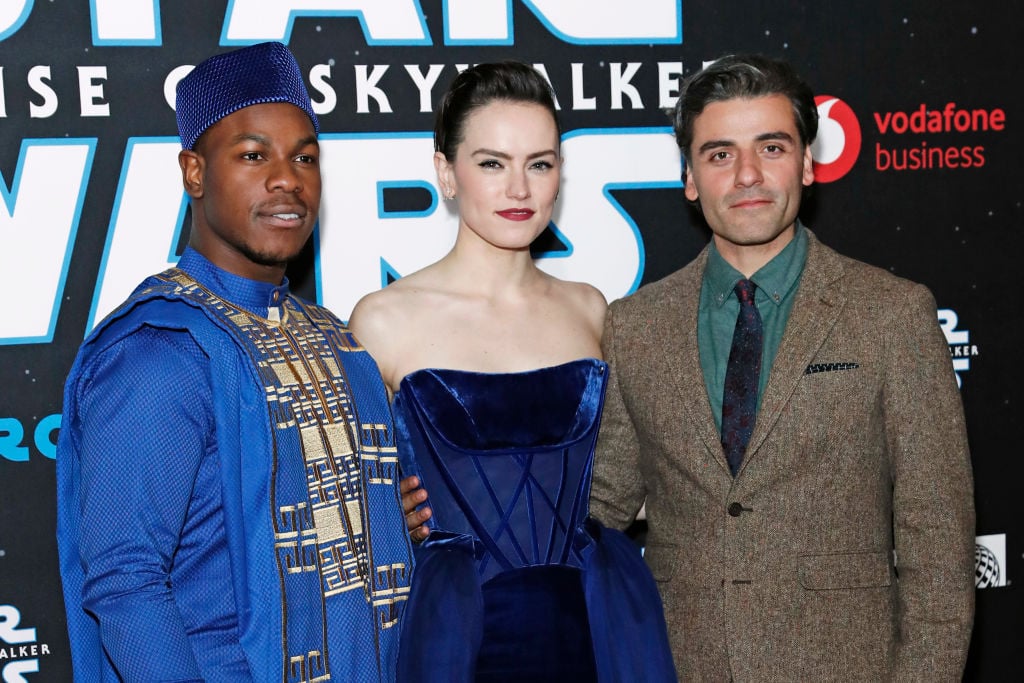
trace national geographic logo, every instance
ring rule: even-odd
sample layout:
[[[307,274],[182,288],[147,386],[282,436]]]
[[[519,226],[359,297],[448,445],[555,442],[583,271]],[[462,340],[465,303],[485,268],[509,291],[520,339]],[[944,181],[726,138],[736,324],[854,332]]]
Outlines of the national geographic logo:
[[[975,582],[978,589],[1006,586],[1010,583],[1007,578],[1006,555],[1006,534],[993,534],[976,537],[975,560],[976,558]]]

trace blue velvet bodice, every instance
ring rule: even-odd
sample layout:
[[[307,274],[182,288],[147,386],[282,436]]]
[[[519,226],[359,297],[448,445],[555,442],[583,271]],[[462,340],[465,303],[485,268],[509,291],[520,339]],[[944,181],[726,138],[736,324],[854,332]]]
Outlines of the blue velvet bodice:
[[[404,379],[394,402],[399,441],[409,446],[401,451],[403,470],[418,473],[428,490],[433,515],[431,543],[472,539],[482,581],[504,571],[527,566],[555,564],[582,567],[580,528],[587,515],[593,452],[599,425],[607,368],[601,360],[584,359],[553,367],[520,373],[492,374],[433,369],[416,371]]]

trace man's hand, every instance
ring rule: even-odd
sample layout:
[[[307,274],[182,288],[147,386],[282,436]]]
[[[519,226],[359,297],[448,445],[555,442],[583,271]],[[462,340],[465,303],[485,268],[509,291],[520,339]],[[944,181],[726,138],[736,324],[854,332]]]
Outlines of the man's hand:
[[[427,500],[427,491],[421,487],[418,477],[410,476],[400,481],[400,489],[407,527],[411,538],[415,542],[421,542],[426,539],[430,532],[430,528],[425,523],[432,515],[430,508],[425,507],[417,511],[416,506]]]

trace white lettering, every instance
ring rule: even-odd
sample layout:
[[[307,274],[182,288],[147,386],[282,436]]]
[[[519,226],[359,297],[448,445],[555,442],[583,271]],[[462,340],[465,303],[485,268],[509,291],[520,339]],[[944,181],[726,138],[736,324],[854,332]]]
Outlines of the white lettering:
[[[641,63],[630,62],[623,71],[621,63],[611,62],[610,69],[611,110],[617,110],[622,109],[622,95],[627,96],[630,100],[633,109],[644,108],[638,89],[629,82],[641,66]]]
[[[483,44],[494,45],[509,45],[513,44],[512,31],[512,22],[509,10],[512,3],[508,0],[448,0],[445,4],[445,43],[451,45]]]
[[[681,26],[681,2],[677,0],[632,0],[625,2],[618,0],[532,0],[525,4],[549,30],[554,35],[569,43],[596,43],[605,44],[628,43],[680,43],[682,39]]]
[[[159,45],[161,41],[159,22],[159,0],[95,0],[91,3],[93,24],[93,41],[95,45]]]
[[[586,97],[584,93],[583,63],[571,63],[572,83],[572,101],[574,110],[596,110],[597,106],[596,101],[596,96]]]
[[[420,112],[430,112],[432,109],[431,94],[432,90],[445,66],[438,64],[431,64],[426,75],[422,74],[416,65],[406,64],[405,68],[417,89],[419,94],[419,100]]]
[[[0,118],[6,118],[7,114],[6,108],[5,91],[3,72],[4,72],[4,68],[0,65]]]
[[[21,618],[19,610],[11,605],[0,605],[0,638],[9,645],[35,642],[36,638],[36,628],[17,628]]]
[[[99,277],[88,321],[88,331],[125,299],[145,277],[174,265],[178,261],[174,251],[186,207],[180,172],[176,159],[181,147],[176,138],[130,138],[115,200]]]
[[[23,140],[17,168],[9,191],[5,182],[1,188],[5,209],[0,211],[0,270],[13,282],[19,283],[19,293],[8,302],[9,309],[4,321],[0,344],[45,343],[52,340],[84,198],[87,178],[92,164],[96,143],[95,139],[61,139],[57,140]]]
[[[322,302],[343,319],[347,318],[358,298],[383,286],[387,271],[400,276],[414,271],[442,257],[453,244],[458,221],[449,203],[440,204],[441,208],[417,215],[387,216],[379,205],[377,184],[384,182],[392,186],[403,182],[409,185],[433,187],[436,180],[432,159],[433,145],[431,135],[425,132],[391,136],[339,135],[321,136],[325,205],[321,217],[319,251],[323,264],[335,264],[320,268]],[[330,207],[344,207],[343,213]],[[401,164],[394,163],[394,159],[403,159]]]
[[[635,223],[615,200],[609,191],[664,187],[681,187],[679,151],[668,128],[576,130],[567,135],[563,143],[564,166],[562,192],[553,221],[572,246],[569,257],[548,257],[538,263],[544,270],[560,278],[589,282],[600,289],[609,301],[630,293],[636,289],[642,277],[644,264],[643,244]]]
[[[675,105],[679,95],[680,82],[680,78],[683,73],[683,67],[682,62],[658,62],[658,78],[659,90],[658,107],[663,110],[672,109]]]
[[[618,0],[532,0],[524,4],[553,35],[568,43],[618,44],[623,43],[680,43],[682,38],[681,29],[681,3],[677,0],[632,0],[628,4]],[[510,0],[448,0],[445,4],[445,44],[513,44],[513,33]]]
[[[940,326],[949,345],[969,344],[969,331],[957,331],[958,319],[957,313],[951,309],[937,309],[937,316]]]
[[[419,3],[415,0],[234,0],[229,7],[221,42],[226,45],[247,44],[264,40],[277,40],[288,43],[295,16],[358,17],[368,45],[431,45]]]
[[[400,277],[439,259],[452,247],[458,219],[448,203],[421,215],[388,217],[376,203],[378,182],[388,181],[419,186],[436,182],[431,160],[432,144],[428,134],[387,137],[377,136],[322,136],[325,200],[347,207],[343,217],[327,209],[322,216],[319,247],[322,302],[344,319],[361,296],[382,286],[388,272]],[[608,194],[608,190],[653,187],[680,187],[680,161],[674,141],[667,129],[617,129],[613,131],[575,131],[562,143],[567,162],[564,173],[563,193],[553,221],[570,248],[570,255],[539,258],[539,267],[559,277],[590,282],[600,289],[610,301],[636,289],[643,272],[643,247],[634,222]],[[405,162],[398,167],[390,160],[401,157]],[[325,265],[345,263],[345,268]]]
[[[541,74],[548,83],[551,87],[551,80],[546,67],[544,64],[536,63],[532,65],[537,72]],[[562,109],[557,96],[552,86],[552,96],[556,110]]]
[[[318,299],[345,320],[359,297],[384,285],[388,276],[401,277],[442,257],[453,245],[458,220],[451,203],[440,202],[432,160],[433,144],[429,131],[385,134],[321,134],[323,197],[317,248]],[[669,128],[575,130],[563,142],[565,180],[553,223],[570,251],[541,257],[537,264],[557,277],[592,282],[611,300],[628,294],[638,286],[643,273],[644,251],[635,222],[618,204],[610,192],[660,187],[681,188],[679,155]],[[90,329],[128,295],[143,278],[172,265],[185,207],[178,168],[175,159],[179,146],[171,137],[130,141],[89,323]],[[382,188],[417,188],[433,195],[431,205],[426,210],[388,213],[382,205]]]
[[[367,76],[367,65],[355,65],[357,113],[369,113],[369,98],[373,98],[377,104],[381,113],[391,113],[392,111],[387,95],[376,85],[388,69],[389,65],[374,65],[372,73]]]
[[[221,42],[226,45],[251,43],[263,40],[288,41],[296,17],[358,17],[368,45],[431,45],[422,8],[417,0],[235,0],[229,6]],[[682,43],[681,4],[679,0],[631,0],[628,5],[620,0],[532,0],[524,4],[552,34],[565,42],[584,44],[623,44]],[[509,45],[514,43],[510,0],[448,0],[444,4],[444,43],[451,45],[481,44],[492,45]]]
[[[163,93],[166,102],[172,110],[176,110],[176,90],[178,82],[194,69],[194,65],[182,65],[172,70],[167,76],[164,81]]]
[[[51,78],[50,66],[40,65],[32,68],[28,73],[28,83],[32,90],[43,97],[43,105],[30,103],[30,117],[35,118],[48,118],[56,112],[58,107],[58,97],[47,81]]]
[[[39,664],[37,659],[10,662],[4,666],[2,675],[3,683],[30,683],[30,680],[21,675],[27,673],[39,673]]]
[[[310,80],[312,89],[322,95],[323,99],[319,102],[312,98],[312,107],[314,111],[318,116],[332,112],[337,105],[337,95],[329,80],[332,74],[331,66],[327,64],[314,65],[310,72]]]
[[[955,329],[958,324],[958,315],[953,309],[937,309],[938,321],[949,346],[969,344],[969,332],[965,330],[959,331]],[[958,387],[962,387],[962,381],[959,372],[970,370],[970,357],[952,357],[952,363]],[[955,355],[951,349],[951,356]]]
[[[95,82],[106,80],[107,76],[107,68],[103,66],[78,66],[81,115],[85,117],[105,117],[110,115],[109,104],[97,102],[104,99],[103,86]]]

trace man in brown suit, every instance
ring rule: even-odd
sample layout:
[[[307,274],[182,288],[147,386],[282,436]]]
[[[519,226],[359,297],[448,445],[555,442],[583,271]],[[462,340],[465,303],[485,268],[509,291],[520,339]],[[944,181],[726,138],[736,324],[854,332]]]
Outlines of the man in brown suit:
[[[855,680],[960,680],[973,617],[973,506],[972,477],[961,402],[932,296],[925,287],[840,255],[822,244],[796,219],[803,189],[814,182],[810,146],[818,126],[812,92],[785,63],[754,56],[722,58],[685,82],[675,112],[676,137],[686,164],[685,195],[699,206],[714,235],[709,245],[690,265],[610,306],[602,345],[611,370],[592,492],[591,513],[610,526],[625,528],[645,504],[648,527],[646,558],[661,589],[677,669],[681,680],[788,681]],[[754,365],[751,411],[745,417],[729,394],[732,335],[743,305],[757,319],[760,366]],[[740,280],[749,281],[757,314],[732,293]]]

